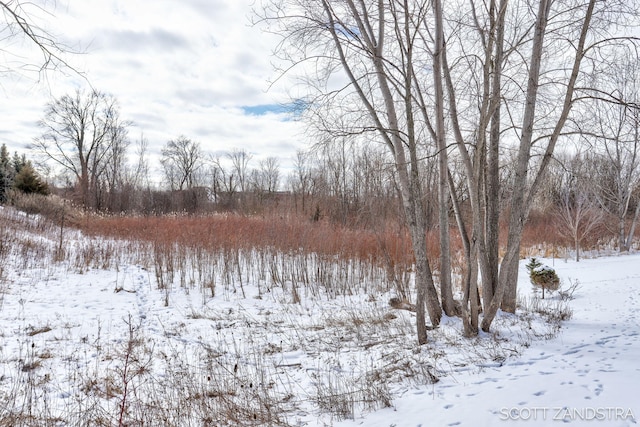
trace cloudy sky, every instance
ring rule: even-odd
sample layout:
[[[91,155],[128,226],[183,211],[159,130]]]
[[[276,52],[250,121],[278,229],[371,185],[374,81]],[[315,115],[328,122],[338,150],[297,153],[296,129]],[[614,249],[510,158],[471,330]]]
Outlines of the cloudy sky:
[[[271,53],[276,39],[249,25],[250,0],[56,0],[39,0],[50,14],[27,8],[32,17],[54,36],[82,54],[64,56],[69,63],[82,72],[95,89],[114,95],[120,103],[122,119],[131,120],[130,136],[135,141],[142,134],[148,139],[153,168],[158,166],[152,158],[168,140],[183,135],[199,142],[207,153],[222,155],[235,148],[248,150],[256,161],[271,156],[278,157],[284,169],[291,163],[296,151],[306,145],[301,128],[281,107],[289,101],[286,80],[274,85],[269,84],[275,77]],[[42,117],[46,103],[52,98],[72,93],[78,88],[88,88],[88,82],[74,73],[48,72],[44,75],[23,71],[0,74],[0,90],[4,98],[0,105],[0,144],[5,143],[11,151],[27,152],[25,148],[41,131],[36,124]],[[38,61],[25,39],[0,39],[0,60],[15,71],[19,63]]]

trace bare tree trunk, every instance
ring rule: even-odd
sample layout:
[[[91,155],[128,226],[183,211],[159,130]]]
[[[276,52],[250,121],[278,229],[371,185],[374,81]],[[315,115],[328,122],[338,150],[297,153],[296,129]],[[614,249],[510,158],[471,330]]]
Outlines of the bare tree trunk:
[[[533,134],[542,55],[543,51],[543,43],[551,2],[547,0],[540,0],[535,25],[527,89],[522,131],[516,164],[508,232],[508,238],[506,251],[500,271],[498,285],[489,304],[485,301],[485,310],[481,328],[487,332],[501,304],[504,311],[515,312],[517,277],[519,254],[522,233],[528,212],[528,207],[524,205],[532,138]]]
[[[636,206],[628,234],[625,234],[625,218],[633,192],[633,189],[639,184],[631,178],[629,184],[628,182],[627,197],[620,218],[620,228],[621,234],[620,249],[628,252],[631,248],[632,243],[635,232],[636,223],[640,215],[640,200],[636,200]],[[632,113],[633,139],[630,160],[631,170],[635,169],[640,141],[640,112],[636,107]],[[628,176],[633,176],[633,172],[631,171]]]
[[[79,179],[80,195],[81,203],[84,208],[90,208],[89,198],[90,192],[89,176],[87,167],[85,162],[81,162],[81,173]]]
[[[537,100],[544,35],[551,2],[546,0],[541,0],[536,21],[527,89],[522,131],[516,164],[512,199],[509,220],[508,238],[506,252],[500,269],[498,287],[488,310],[484,315],[482,329],[487,332],[500,306],[507,312],[515,313],[517,302],[517,287],[519,254],[523,229],[536,192],[542,182],[544,175],[573,104],[573,95],[585,49],[586,40],[596,0],[589,0],[581,29],[571,73],[568,80],[562,109],[549,140],[540,165],[533,175],[533,182],[527,192],[527,175],[531,156],[532,140],[535,118],[535,108]]]
[[[493,64],[492,88],[489,105],[489,113],[492,113],[490,127],[486,181],[486,207],[487,211],[486,226],[487,273],[488,277],[483,282],[483,287],[487,288],[483,295],[492,298],[497,287],[499,266],[499,225],[501,206],[500,194],[499,159],[499,149],[501,133],[501,82],[504,52],[504,30],[507,0],[501,0],[495,22],[493,22],[494,13],[490,13],[492,27],[495,27],[495,50]],[[492,1],[492,8],[495,7]]]
[[[427,343],[427,332],[424,311],[425,306],[433,326],[439,325],[442,312],[426,251],[426,217],[417,149],[418,147],[414,131],[413,118],[412,93],[413,77],[411,68],[412,58],[413,37],[408,37],[409,13],[408,5],[404,3],[405,25],[400,24],[397,16],[391,20],[395,26],[396,34],[405,34],[407,45],[403,45],[402,40],[398,40],[407,58],[402,71],[402,85],[399,89],[396,81],[391,82],[385,68],[386,64],[384,56],[386,14],[390,12],[382,0],[377,0],[377,32],[369,14],[359,10],[360,2],[357,6],[353,0],[346,0],[346,6],[355,20],[369,55],[367,58],[371,64],[383,106],[382,112],[375,108],[349,63],[344,46],[338,35],[338,29],[342,30],[341,23],[336,22],[332,7],[328,0],[323,0],[322,4],[339,60],[344,70],[380,135],[394,157],[394,165],[397,175],[399,189],[409,231],[411,236],[416,265],[417,312],[416,321],[418,344]],[[397,88],[404,100],[406,127],[400,125],[399,115],[391,87]]]
[[[470,328],[468,336],[477,336],[479,329],[478,325],[479,321],[479,311],[480,307],[479,302],[478,279],[478,267],[477,250],[472,249],[470,253],[471,256],[469,262],[469,296],[470,318]]]
[[[618,228],[619,250],[621,252],[625,252],[629,251],[628,240],[627,241],[625,218],[620,216],[619,215],[618,222]]]
[[[438,150],[439,168],[438,193],[439,199],[439,214],[440,248],[441,252],[440,261],[440,286],[443,311],[450,317],[458,314],[454,303],[451,276],[451,259],[449,213],[449,186],[448,157],[445,136],[446,130],[444,120],[444,94],[442,78],[442,54],[444,47],[442,0],[434,0],[433,5],[435,20],[435,50],[433,55],[434,67],[435,110],[436,120],[436,137]]]
[[[635,232],[636,224],[640,215],[640,201],[638,201],[636,205],[635,213],[634,214],[630,227],[628,234],[625,239],[624,247],[625,247],[628,252],[630,250],[633,239]]]
[[[478,306],[474,302],[472,298],[473,292],[472,287],[477,287],[477,260],[472,261],[471,250],[471,245],[463,218],[459,203],[455,195],[455,186],[452,178],[449,172],[448,177],[449,189],[452,195],[451,199],[458,228],[463,245],[465,261],[464,268],[462,274],[462,283],[463,297],[461,307],[461,313],[463,325],[463,334],[468,337],[475,336],[478,334]],[[471,285],[476,282],[475,286]]]

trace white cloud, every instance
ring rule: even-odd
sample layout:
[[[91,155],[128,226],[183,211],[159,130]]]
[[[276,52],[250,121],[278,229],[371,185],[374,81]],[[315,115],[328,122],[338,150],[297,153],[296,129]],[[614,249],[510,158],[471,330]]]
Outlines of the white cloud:
[[[122,117],[135,122],[130,134],[135,139],[142,131],[149,140],[151,151],[157,153],[167,140],[183,135],[201,142],[205,150],[212,152],[228,151],[233,148],[246,149],[257,159],[269,156],[278,156],[285,167],[303,144],[300,126],[282,114],[252,114],[242,107],[279,104],[288,101],[283,85],[269,88],[268,82],[274,74],[270,64],[274,38],[249,25],[249,2],[234,0],[68,0],[58,3],[46,21],[47,29],[60,40],[85,52],[81,55],[68,56],[70,63],[83,71],[94,88],[114,95],[120,101]],[[0,142],[18,150],[40,133],[35,124],[42,116],[46,102],[53,96],[61,96],[87,84],[78,75],[48,72],[47,79],[37,84],[16,75],[1,77],[5,100],[0,107],[4,123],[0,131]]]

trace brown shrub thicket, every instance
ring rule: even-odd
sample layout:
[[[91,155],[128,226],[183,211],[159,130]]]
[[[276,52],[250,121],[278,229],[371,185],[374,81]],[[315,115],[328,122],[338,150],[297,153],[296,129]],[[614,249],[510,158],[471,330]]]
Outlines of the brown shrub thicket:
[[[398,231],[397,227],[388,226],[382,231],[349,228],[324,221],[313,222],[300,218],[268,217],[251,217],[234,214],[222,214],[203,216],[169,216],[155,217],[133,216],[121,217],[117,216],[105,217],[93,216],[82,221],[81,227],[87,234],[127,239],[135,239],[149,241],[158,244],[177,244],[192,248],[225,249],[273,248],[286,253],[299,252],[314,253],[380,263],[390,258],[392,263],[409,266],[412,262],[410,240],[404,231]]]
[[[90,235],[100,235],[109,237],[147,241],[156,245],[176,244],[190,248],[213,250],[243,250],[269,248],[288,253],[312,253],[368,262],[400,272],[410,271],[413,261],[410,239],[406,230],[390,220],[379,230],[337,224],[328,220],[313,221],[301,216],[249,216],[231,213],[226,214],[145,216],[109,216],[85,215],[74,224]],[[541,256],[545,257],[562,256],[563,249],[571,246],[559,229],[560,225],[543,211],[533,211],[522,235],[522,256]],[[584,242],[585,249],[596,249],[601,245],[612,241],[611,232],[602,224]],[[440,249],[438,230],[433,230],[428,233],[427,248],[434,271],[438,272]],[[463,248],[457,229],[451,228],[451,244],[454,271],[461,267]],[[506,243],[507,226],[502,223],[501,246]]]

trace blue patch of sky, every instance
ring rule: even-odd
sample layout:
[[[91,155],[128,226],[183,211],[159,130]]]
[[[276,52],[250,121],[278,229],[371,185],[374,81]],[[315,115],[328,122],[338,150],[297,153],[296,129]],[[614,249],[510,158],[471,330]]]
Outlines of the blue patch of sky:
[[[244,113],[250,115],[260,116],[268,114],[288,114],[296,116],[300,114],[302,108],[302,103],[299,101],[295,101],[290,103],[284,104],[265,104],[246,106],[241,107]]]
[[[338,22],[335,26],[336,32],[343,35],[347,37],[347,38],[354,39],[360,36],[360,32],[358,28],[355,26],[348,26],[348,27],[343,24],[339,23]]]

